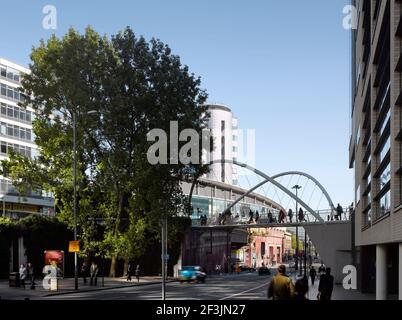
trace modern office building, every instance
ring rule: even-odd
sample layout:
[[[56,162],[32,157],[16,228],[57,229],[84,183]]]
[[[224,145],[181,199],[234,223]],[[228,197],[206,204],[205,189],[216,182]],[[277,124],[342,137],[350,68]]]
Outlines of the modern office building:
[[[391,294],[398,294],[402,300],[402,111],[402,1],[392,0],[364,0],[353,2],[357,9],[357,29],[352,30],[352,84],[351,135],[349,150],[350,158],[350,166],[355,171],[355,184],[356,210],[354,218],[354,239],[358,250],[356,256],[362,292],[376,292],[377,299],[385,299]]]
[[[29,158],[35,157],[37,151],[32,130],[32,121],[34,117],[33,109],[29,107],[25,108],[18,106],[18,103],[22,102],[24,97],[18,90],[21,84],[21,76],[30,70],[26,68],[4,59],[0,59],[0,160],[8,159],[8,152],[12,150]],[[31,190],[22,196],[7,177],[0,176],[1,215],[13,218],[18,218],[35,213],[50,215],[54,215],[54,200],[49,196],[44,195],[41,190]]]
[[[223,105],[213,104],[207,105],[210,115],[209,124],[209,128],[211,131],[214,138],[214,150],[210,153],[206,155],[206,161],[209,162],[221,160],[236,160],[238,155],[238,120],[233,115],[231,109]],[[233,185],[238,185],[238,173],[236,168],[234,165],[227,163],[216,163],[211,166],[211,171],[207,174],[207,178],[210,180],[221,182]]]

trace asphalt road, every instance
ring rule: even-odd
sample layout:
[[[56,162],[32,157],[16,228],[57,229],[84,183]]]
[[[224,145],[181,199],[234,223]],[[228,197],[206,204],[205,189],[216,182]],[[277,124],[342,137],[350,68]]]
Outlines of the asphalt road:
[[[179,300],[262,300],[266,299],[267,293],[267,287],[271,277],[269,276],[259,276],[255,273],[246,273],[246,274],[217,277],[213,277],[207,278],[206,284],[186,283],[182,284],[178,282],[168,283],[166,286],[166,299]],[[41,299],[60,300],[161,300],[161,284],[149,285],[89,292],[76,293],[47,297]]]

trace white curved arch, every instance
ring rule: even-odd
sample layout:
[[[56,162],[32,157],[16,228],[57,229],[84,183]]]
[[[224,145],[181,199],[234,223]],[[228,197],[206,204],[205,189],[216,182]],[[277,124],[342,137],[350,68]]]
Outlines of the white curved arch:
[[[280,173],[271,177],[272,179],[276,179],[283,176],[290,175],[300,175],[306,177],[314,182],[321,190],[328,201],[328,202],[330,206],[333,211],[335,210],[335,207],[328,193],[324,187],[323,187],[319,181],[312,176],[304,172],[296,171],[290,171],[286,172]]]
[[[246,164],[233,160],[215,160],[209,164],[226,163],[233,164],[247,169],[266,179],[266,181],[258,186],[258,187],[264,184],[269,182],[273,184],[299,203],[319,221],[324,223],[324,220],[311,208],[302,200],[295,195],[289,190],[281,184],[271,177],[270,177],[261,171]],[[246,196],[252,192],[248,191],[245,195],[242,196],[226,209],[228,212],[232,208],[238,203]],[[254,190],[258,188],[251,188]]]

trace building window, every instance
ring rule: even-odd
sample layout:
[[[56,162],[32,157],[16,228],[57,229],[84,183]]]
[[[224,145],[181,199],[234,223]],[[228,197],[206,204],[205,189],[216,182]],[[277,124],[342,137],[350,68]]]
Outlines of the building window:
[[[380,162],[382,162],[390,150],[391,144],[391,140],[389,136],[383,147],[382,148],[381,152],[380,153]]]
[[[391,194],[390,190],[382,196],[380,200],[380,217],[384,215],[385,215],[390,212],[390,206],[391,200],[390,198]]]
[[[9,124],[2,122],[1,121],[0,128],[0,132],[1,134],[23,140],[31,141],[31,130],[26,128],[24,128],[14,125]]]
[[[0,76],[9,80],[15,81],[16,82],[20,82],[20,72],[10,67],[9,67],[2,65],[0,67]]]
[[[388,165],[383,172],[380,177],[381,186],[381,190],[391,179],[391,164],[388,164]]]
[[[25,98],[24,99],[24,95],[20,94],[19,90],[16,88],[11,87],[4,84],[1,84],[0,95],[5,97],[9,99],[15,100],[20,102],[24,102]]]
[[[359,185],[356,190],[355,199],[357,200],[355,201],[357,205],[360,201],[360,185]]]
[[[359,124],[358,130],[356,136],[356,147],[359,145],[361,134],[360,126]]]

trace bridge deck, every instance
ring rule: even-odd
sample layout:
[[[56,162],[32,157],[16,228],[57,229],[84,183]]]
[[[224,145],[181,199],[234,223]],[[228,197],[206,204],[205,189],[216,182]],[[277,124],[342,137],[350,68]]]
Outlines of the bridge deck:
[[[245,229],[268,228],[276,228],[297,227],[314,226],[323,225],[346,224],[350,223],[350,220],[336,220],[334,221],[329,221],[319,222],[321,221],[313,222],[291,223],[270,223],[236,224],[220,225],[198,226],[192,226],[193,229],[207,230],[220,229]]]

